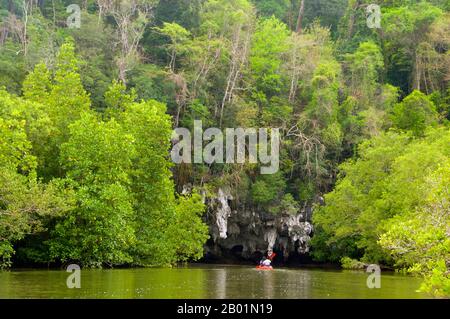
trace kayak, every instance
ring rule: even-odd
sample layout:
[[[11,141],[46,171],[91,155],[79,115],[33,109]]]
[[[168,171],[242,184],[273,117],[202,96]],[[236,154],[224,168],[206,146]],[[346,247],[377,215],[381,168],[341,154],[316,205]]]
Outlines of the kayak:
[[[273,267],[271,266],[264,266],[259,265],[255,267],[257,268],[255,269],[262,270],[273,270]]]

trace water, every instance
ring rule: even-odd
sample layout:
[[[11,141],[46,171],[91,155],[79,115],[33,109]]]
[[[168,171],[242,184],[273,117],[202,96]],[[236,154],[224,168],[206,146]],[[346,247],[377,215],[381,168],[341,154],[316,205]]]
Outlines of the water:
[[[368,289],[366,285],[368,274],[358,271],[346,271],[315,269],[277,269],[273,271],[259,271],[249,266],[194,265],[188,267],[168,269],[127,269],[105,270],[81,270],[81,289],[67,289],[66,280],[70,274],[62,270],[28,270],[0,271],[0,298],[170,298],[188,299],[209,298],[366,298],[426,298],[427,295],[416,292],[422,281],[418,278],[391,273],[382,273],[380,289]]]

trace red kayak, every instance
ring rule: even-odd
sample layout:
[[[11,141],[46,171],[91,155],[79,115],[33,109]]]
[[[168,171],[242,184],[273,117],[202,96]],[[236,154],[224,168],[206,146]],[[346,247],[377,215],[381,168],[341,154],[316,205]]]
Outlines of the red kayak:
[[[262,270],[273,270],[273,267],[271,266],[264,266],[259,265],[255,267],[257,268],[255,269]]]

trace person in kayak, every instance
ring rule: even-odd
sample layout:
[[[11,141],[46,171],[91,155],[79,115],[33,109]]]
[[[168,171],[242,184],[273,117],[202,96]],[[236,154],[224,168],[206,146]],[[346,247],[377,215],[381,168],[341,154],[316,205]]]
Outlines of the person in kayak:
[[[260,262],[260,266],[269,267],[271,266],[271,260],[267,258],[263,258]]]
[[[271,263],[274,257],[275,257],[275,253],[271,252],[269,252],[267,257],[264,257],[260,262],[260,266],[270,267],[271,265]]]

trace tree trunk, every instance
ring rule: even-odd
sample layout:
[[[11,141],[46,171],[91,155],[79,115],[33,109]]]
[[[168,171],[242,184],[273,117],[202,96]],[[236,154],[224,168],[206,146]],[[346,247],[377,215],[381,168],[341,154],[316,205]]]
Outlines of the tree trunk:
[[[414,64],[412,76],[412,89],[415,90],[421,90],[421,71],[418,54],[417,52],[414,52],[413,57]]]
[[[298,17],[297,21],[296,32],[300,34],[301,32],[302,34],[302,22],[304,14],[304,4],[305,0],[301,0],[299,11]]]
[[[24,0],[22,3],[23,9],[22,7],[23,13],[23,23],[22,46],[25,58],[27,56],[28,50],[27,35],[28,37],[27,31],[29,16],[29,3],[32,7],[32,2],[30,3]]]

